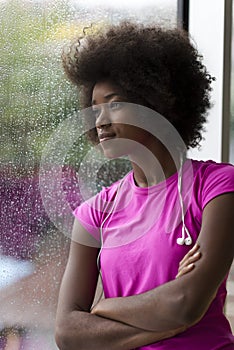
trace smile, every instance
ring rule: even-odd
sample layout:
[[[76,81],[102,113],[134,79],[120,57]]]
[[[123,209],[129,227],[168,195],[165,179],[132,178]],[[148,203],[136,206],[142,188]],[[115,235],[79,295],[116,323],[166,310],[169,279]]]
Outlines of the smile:
[[[114,134],[102,133],[104,134],[99,134],[99,141],[102,142],[115,138],[115,135]]]

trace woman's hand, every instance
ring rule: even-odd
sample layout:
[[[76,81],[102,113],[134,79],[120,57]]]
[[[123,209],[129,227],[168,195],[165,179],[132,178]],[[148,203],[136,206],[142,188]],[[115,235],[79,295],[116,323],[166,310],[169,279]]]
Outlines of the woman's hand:
[[[176,278],[180,277],[185,274],[186,274],[192,270],[194,270],[193,269],[195,265],[193,264],[201,258],[201,252],[199,251],[199,247],[200,248],[198,244],[195,244],[192,249],[188,252],[180,262],[179,265],[178,274],[177,272]]]
[[[124,297],[110,298],[102,300],[92,311],[95,315],[122,323],[142,330],[148,332],[167,333],[171,331],[175,331],[182,332],[181,328],[186,329],[196,324],[200,321],[207,311],[216,294],[219,287],[227,274],[233,260],[234,242],[233,230],[234,220],[233,212],[234,200],[234,193],[228,193],[216,197],[207,204],[203,210],[202,223],[197,244],[185,256],[179,264],[177,278],[148,291],[136,295]]]
[[[201,253],[198,248],[200,248],[198,244],[195,244],[192,249],[188,252],[180,262],[179,265],[178,274],[177,272],[176,278],[180,277],[184,275],[193,270],[193,269],[195,265],[193,264],[201,258]],[[92,314],[100,315],[98,314],[102,313],[102,316],[104,316],[106,311],[108,315],[109,308],[109,304],[110,302],[110,306],[112,301],[108,299],[105,299],[100,301],[92,308],[91,313]]]

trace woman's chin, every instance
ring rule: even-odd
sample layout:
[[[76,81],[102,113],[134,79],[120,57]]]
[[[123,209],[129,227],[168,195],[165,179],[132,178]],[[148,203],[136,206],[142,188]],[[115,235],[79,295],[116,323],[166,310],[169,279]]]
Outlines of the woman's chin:
[[[111,139],[113,140],[109,140],[101,142],[101,145],[104,156],[109,159],[113,159],[121,157],[125,155],[126,153],[126,149],[123,147],[122,146],[120,140],[116,140]]]
[[[109,159],[113,159],[120,158],[126,155],[120,152],[115,151],[117,150],[103,150],[103,151],[105,158]]]

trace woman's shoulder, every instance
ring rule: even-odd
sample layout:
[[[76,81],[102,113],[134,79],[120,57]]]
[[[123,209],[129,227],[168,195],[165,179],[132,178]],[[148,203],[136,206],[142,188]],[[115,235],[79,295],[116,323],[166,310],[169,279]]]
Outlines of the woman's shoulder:
[[[110,209],[115,201],[116,196],[120,187],[124,181],[129,181],[130,173],[123,178],[117,181],[112,184],[112,185],[104,187],[96,194],[82,201],[82,203],[73,211],[73,215],[80,221],[87,230],[89,232],[94,235],[93,232],[98,228],[99,228],[102,222],[108,214]]]
[[[197,177],[199,176],[205,180],[209,180],[212,176],[215,177],[217,176],[220,177],[224,176],[225,178],[229,178],[234,181],[234,166],[230,163],[221,162],[217,162],[213,160],[205,160],[207,161],[199,160],[191,160],[192,162],[194,172],[194,176]]]
[[[194,173],[194,192],[200,199],[201,206],[204,207],[212,199],[217,196],[225,193],[234,192],[234,166],[229,163],[221,163],[210,160],[204,161],[192,160],[192,162]]]
[[[208,160],[204,161],[202,160],[197,160],[189,159],[191,165],[189,170],[187,166],[187,174],[185,170],[186,175],[193,178],[193,186],[200,190],[204,188],[204,187],[221,184],[222,185],[228,186],[234,190],[234,165],[227,163],[221,162],[217,162],[213,160]]]

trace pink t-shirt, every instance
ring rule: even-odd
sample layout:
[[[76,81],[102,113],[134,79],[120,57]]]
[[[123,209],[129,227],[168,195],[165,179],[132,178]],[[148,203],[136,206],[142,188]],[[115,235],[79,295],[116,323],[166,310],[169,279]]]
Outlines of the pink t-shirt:
[[[178,177],[177,173],[156,185],[148,188],[143,188],[135,186],[133,172],[129,172],[122,180],[103,190],[97,195],[79,206],[74,213],[81,223],[93,237],[100,240],[100,229],[102,225],[102,248],[100,262],[105,298],[135,295],[145,292],[174,279],[177,273],[179,262],[192,246],[178,245],[177,240],[182,234],[182,215],[178,192]],[[194,245],[200,232],[202,217],[202,212],[207,203],[215,197],[221,194],[234,191],[234,167],[229,164],[219,164],[212,161],[204,161],[186,160],[183,167],[182,176],[182,195],[185,213],[185,223],[191,235]],[[183,350],[234,350],[234,339],[228,322],[223,313],[223,308],[226,296],[226,278],[220,286],[216,296],[205,315],[200,322],[177,336],[149,345],[141,347],[138,349]]]

